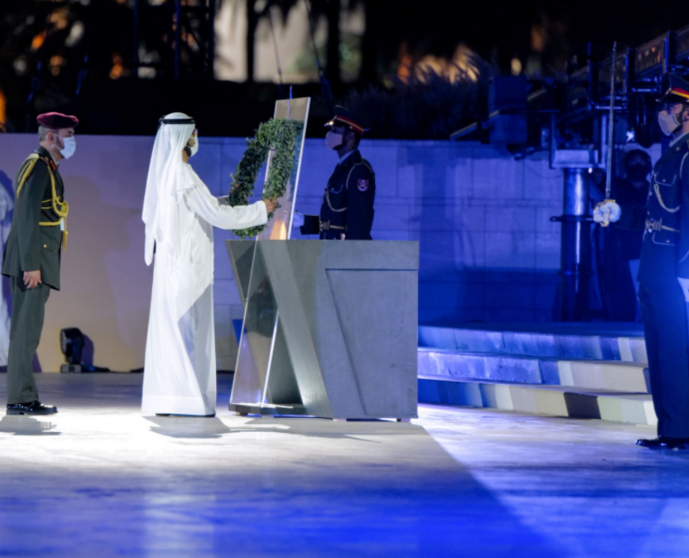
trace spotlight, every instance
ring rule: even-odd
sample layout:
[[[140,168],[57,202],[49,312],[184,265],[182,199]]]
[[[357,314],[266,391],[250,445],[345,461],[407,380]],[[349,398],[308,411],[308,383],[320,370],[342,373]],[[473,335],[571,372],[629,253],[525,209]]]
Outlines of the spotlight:
[[[61,366],[60,373],[67,373],[102,372],[109,372],[109,369],[97,367],[83,364],[83,355],[87,337],[77,328],[67,328],[60,331],[60,343],[62,352],[64,355],[67,363]]]

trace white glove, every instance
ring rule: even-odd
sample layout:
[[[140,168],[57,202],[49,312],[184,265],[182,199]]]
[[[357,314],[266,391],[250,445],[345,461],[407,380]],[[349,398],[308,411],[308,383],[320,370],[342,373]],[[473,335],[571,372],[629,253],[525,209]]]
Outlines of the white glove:
[[[686,303],[689,303],[689,279],[685,278],[678,278],[678,281],[681,288],[683,292],[684,299]]]
[[[602,223],[607,224],[611,222],[616,222],[620,219],[621,213],[621,207],[615,202],[611,200],[606,200],[596,205],[593,212],[593,218],[596,223]]]

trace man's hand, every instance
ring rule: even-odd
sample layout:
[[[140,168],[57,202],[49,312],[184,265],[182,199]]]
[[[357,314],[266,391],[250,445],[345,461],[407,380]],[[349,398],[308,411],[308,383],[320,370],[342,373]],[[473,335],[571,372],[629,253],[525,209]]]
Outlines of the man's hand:
[[[42,283],[41,276],[41,270],[36,270],[34,271],[28,271],[24,272],[23,276],[23,280],[28,289],[34,289],[37,285]]]
[[[273,213],[276,207],[276,201],[269,199],[265,199],[263,200],[266,206],[266,209],[268,214]]]
[[[611,200],[606,200],[597,204],[593,212],[593,219],[596,223],[600,223],[604,226],[606,226],[611,222],[616,222],[620,219],[621,213],[621,207],[615,202]]]
[[[683,293],[684,298],[685,302],[689,304],[689,279],[685,278],[678,278],[678,281]]]

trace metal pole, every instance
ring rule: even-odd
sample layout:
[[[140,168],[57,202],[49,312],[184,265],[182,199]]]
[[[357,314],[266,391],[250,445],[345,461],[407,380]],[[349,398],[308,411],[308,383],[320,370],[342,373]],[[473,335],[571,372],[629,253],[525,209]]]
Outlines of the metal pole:
[[[139,58],[139,34],[140,0],[134,0],[133,15],[133,41],[132,64],[132,74],[134,77],[138,77]]]
[[[175,11],[175,40],[174,63],[174,75],[175,79],[180,79],[181,48],[182,32],[181,9],[181,0],[176,0]]]
[[[565,168],[564,173],[564,190],[561,243],[561,260],[560,279],[561,283],[559,319],[563,321],[577,321],[584,318],[588,310],[589,288],[591,273],[590,221],[587,220],[589,199],[589,183],[585,174],[585,169],[577,168]]]
[[[608,148],[605,200],[611,200],[612,195],[611,188],[612,184],[614,157],[614,151],[615,97],[615,82],[616,60],[617,43],[615,42],[613,45],[611,60],[610,98],[609,109],[609,114],[607,126],[608,136]],[[606,219],[601,225],[608,226],[610,222]]]
[[[208,42],[207,46],[208,72],[211,79],[215,79],[214,71],[215,51],[215,34],[216,4],[216,0],[209,0],[208,29]]]

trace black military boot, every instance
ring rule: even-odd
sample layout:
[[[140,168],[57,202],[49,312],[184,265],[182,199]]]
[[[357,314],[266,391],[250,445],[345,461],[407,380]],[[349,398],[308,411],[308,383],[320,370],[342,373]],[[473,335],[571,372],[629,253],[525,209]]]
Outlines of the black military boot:
[[[10,404],[7,405],[7,415],[49,415],[57,413],[58,411],[56,407],[42,404],[40,401],[32,401],[34,402]]]
[[[659,436],[654,439],[639,439],[636,443],[637,445],[651,449],[684,449],[688,442],[687,438],[674,438],[663,436]]]

